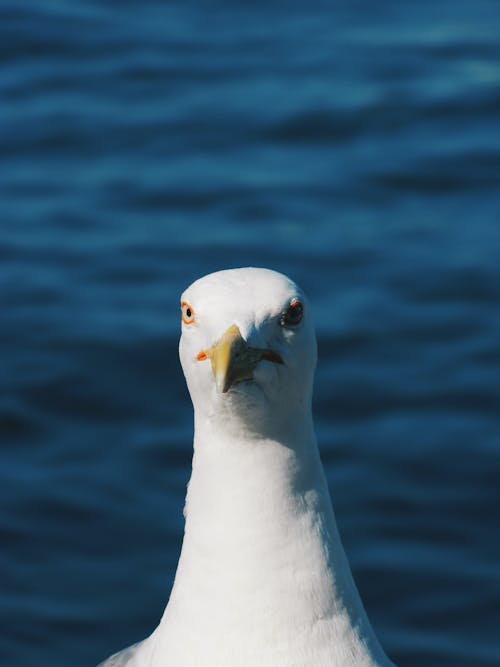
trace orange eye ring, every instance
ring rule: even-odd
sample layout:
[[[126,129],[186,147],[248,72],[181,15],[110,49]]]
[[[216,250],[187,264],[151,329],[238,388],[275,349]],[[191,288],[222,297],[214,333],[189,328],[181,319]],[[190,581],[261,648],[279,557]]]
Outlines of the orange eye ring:
[[[182,321],[187,325],[193,324],[195,321],[195,315],[194,311],[188,302],[183,301],[181,305],[182,315]]]

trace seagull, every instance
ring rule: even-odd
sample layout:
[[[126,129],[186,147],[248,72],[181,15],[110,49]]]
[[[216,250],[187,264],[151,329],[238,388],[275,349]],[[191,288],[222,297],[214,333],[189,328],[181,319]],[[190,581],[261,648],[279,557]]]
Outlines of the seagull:
[[[171,594],[160,624],[147,639],[110,657],[99,667],[390,667],[395,665],[387,658],[371,626],[357,590],[338,531],[315,436],[311,406],[317,347],[311,310],[305,294],[291,279],[272,270],[259,268],[237,268],[212,273],[194,282],[181,296],[182,327],[179,354],[194,409],[194,452],[184,511],[185,527],[182,549]]]

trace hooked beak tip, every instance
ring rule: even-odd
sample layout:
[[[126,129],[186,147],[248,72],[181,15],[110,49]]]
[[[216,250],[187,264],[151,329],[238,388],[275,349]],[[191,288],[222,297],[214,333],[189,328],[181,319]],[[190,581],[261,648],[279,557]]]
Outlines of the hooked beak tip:
[[[217,373],[215,376],[215,383],[218,393],[224,394],[228,392],[232,384],[231,379],[223,373]]]
[[[237,325],[232,325],[210,349],[201,351],[197,356],[199,362],[210,358],[217,391],[222,394],[226,394],[233,385],[239,382],[252,379],[253,371],[260,360],[266,360],[283,366],[284,362],[280,355],[272,350],[249,347],[243,338]]]

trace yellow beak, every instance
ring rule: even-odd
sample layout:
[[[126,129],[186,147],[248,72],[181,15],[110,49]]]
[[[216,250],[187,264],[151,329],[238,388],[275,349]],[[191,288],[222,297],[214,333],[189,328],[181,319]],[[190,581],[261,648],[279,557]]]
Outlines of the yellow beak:
[[[254,370],[258,362],[264,359],[280,364],[284,363],[279,354],[270,350],[249,347],[242,337],[238,325],[232,325],[212,347],[199,353],[198,360],[210,359],[217,389],[221,393],[225,393],[236,383],[252,379]]]

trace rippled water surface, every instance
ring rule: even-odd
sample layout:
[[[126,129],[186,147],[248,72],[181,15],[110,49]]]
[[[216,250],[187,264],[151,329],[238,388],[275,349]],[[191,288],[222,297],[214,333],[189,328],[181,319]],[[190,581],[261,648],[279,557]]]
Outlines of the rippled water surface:
[[[183,531],[182,506],[191,464],[192,411],[177,358],[179,292],[201,274],[229,266],[261,265],[287,272],[307,290],[314,305],[320,352],[315,399],[317,431],[343,539],[366,607],[386,650],[401,667],[487,667],[500,664],[500,540],[498,516],[500,500],[500,6],[494,1],[423,2],[248,3],[33,1],[0,3],[1,106],[0,249],[1,344],[0,453],[0,664],[9,667],[85,667],[151,632],[163,611],[175,571]]]

